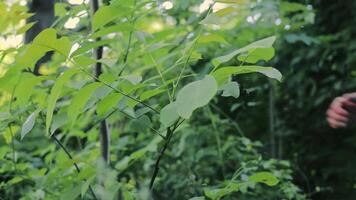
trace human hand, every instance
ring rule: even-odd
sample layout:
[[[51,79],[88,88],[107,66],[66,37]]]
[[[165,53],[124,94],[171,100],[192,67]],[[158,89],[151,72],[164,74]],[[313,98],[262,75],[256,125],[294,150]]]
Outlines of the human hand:
[[[356,93],[347,93],[342,96],[335,98],[333,102],[331,104],[327,112],[327,120],[331,128],[341,128],[345,127],[349,124],[354,123],[356,122]]]

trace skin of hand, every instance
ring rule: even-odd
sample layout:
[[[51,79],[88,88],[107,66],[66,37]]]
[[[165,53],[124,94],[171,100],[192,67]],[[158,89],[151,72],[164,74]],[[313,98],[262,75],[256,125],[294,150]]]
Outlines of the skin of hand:
[[[326,113],[327,117],[327,121],[332,128],[343,128],[350,124],[355,123],[356,123],[356,92],[354,93],[348,93],[334,99]]]

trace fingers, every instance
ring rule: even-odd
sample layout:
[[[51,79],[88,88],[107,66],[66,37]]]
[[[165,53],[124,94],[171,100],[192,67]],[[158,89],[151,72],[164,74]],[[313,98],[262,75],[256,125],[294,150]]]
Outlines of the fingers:
[[[335,99],[330,106],[326,114],[327,114],[327,120],[331,128],[341,128],[346,127],[349,120],[349,115],[350,115],[347,109],[345,109],[345,105],[349,100],[348,98],[342,97],[337,97],[339,98],[335,98]]]
[[[330,106],[329,110],[331,110],[333,112],[338,113],[336,114],[346,117],[350,116],[349,115],[349,113],[344,107],[346,101],[347,103],[348,99],[341,97],[339,97],[335,99]]]
[[[329,118],[328,116],[327,120],[330,126],[331,127],[336,129],[337,128],[342,128],[346,127],[347,124],[336,120],[332,118]]]

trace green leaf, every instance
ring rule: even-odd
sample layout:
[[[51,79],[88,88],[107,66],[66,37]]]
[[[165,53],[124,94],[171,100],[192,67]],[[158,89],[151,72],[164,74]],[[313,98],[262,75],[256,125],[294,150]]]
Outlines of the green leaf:
[[[269,186],[274,186],[278,184],[279,182],[279,181],[272,173],[268,172],[259,172],[249,177],[249,181],[251,181],[257,183],[263,183]]]
[[[38,22],[32,22],[28,23],[23,26],[16,31],[17,36],[18,35],[23,34],[26,32],[36,24]]]
[[[161,110],[160,115],[160,121],[162,124],[164,128],[166,128],[174,124],[175,121],[179,119],[179,115],[177,111],[177,103],[175,102],[173,102],[167,105]]]
[[[53,87],[48,98],[48,102],[46,118],[46,132],[49,133],[49,129],[51,125],[53,114],[55,107],[57,101],[59,97],[61,92],[64,85],[69,79],[71,76],[78,72],[79,71],[75,69],[71,69],[66,71],[58,78]]]
[[[61,113],[54,116],[53,122],[50,129],[50,133],[52,134],[60,127],[64,125],[68,122],[68,118],[66,113]]]
[[[268,77],[271,78],[281,81],[282,77],[282,74],[276,69],[272,67],[252,66],[241,66],[237,67],[233,66],[229,66],[227,67],[219,68],[219,69],[212,73],[218,83],[219,86],[223,85],[229,78],[232,75],[242,74],[251,73],[257,72],[263,74]]]
[[[207,35],[204,35],[199,38],[197,42],[200,43],[204,43],[202,44],[207,43],[216,42],[225,44],[229,44],[228,43],[224,38],[224,37],[221,36],[216,34],[211,34]]]
[[[81,55],[79,56],[77,56],[73,58],[73,60],[77,66],[84,67],[91,65],[97,62],[96,61],[96,60],[87,56]]]
[[[65,57],[67,57],[71,49],[71,44],[68,38],[67,37],[63,37],[59,39],[57,39],[57,32],[55,29],[51,28],[47,28],[37,35],[33,42],[33,45],[36,45],[49,48],[51,50],[53,50],[59,53]]]
[[[106,27],[104,27],[101,29],[92,34],[90,38],[94,38],[101,37],[108,34],[118,32],[124,31],[127,32],[134,30],[134,26],[130,23],[128,22],[124,22],[126,23],[123,23]]]
[[[98,103],[96,109],[98,115],[101,116],[103,115],[112,109],[117,107],[118,102],[122,99],[123,95],[118,93],[113,92],[108,95],[100,101]]]
[[[91,96],[95,89],[102,85],[102,83],[98,82],[94,82],[86,85],[77,92],[73,98],[68,108],[67,114],[68,112],[68,118],[72,125],[74,124],[79,114],[82,112],[85,105]]]
[[[238,98],[240,96],[240,92],[239,85],[237,82],[229,82],[223,86],[223,92],[222,96],[227,97],[233,96],[231,97]]]
[[[116,42],[117,41],[113,39],[110,39],[106,40],[102,40],[94,42],[87,42],[82,45],[84,46],[82,46],[75,51],[71,54],[71,57],[74,57],[87,52],[88,51],[97,47],[105,45]]]
[[[37,110],[35,111],[28,116],[28,117],[23,124],[21,130],[21,140],[32,130],[35,124],[35,122],[37,115],[39,111]]]
[[[71,44],[68,38],[67,37],[63,37],[59,39],[57,39],[57,34],[56,30],[52,28],[49,28],[42,31],[42,32],[37,35],[32,44],[26,46],[26,47],[25,51],[18,55],[16,61],[17,61],[16,66],[19,66],[21,68],[30,67],[32,68],[39,59],[43,57],[46,53],[50,51],[54,51],[58,53],[64,57],[65,58],[67,58],[71,48]]]
[[[112,5],[108,6],[102,6],[94,15],[92,22],[92,28],[94,31],[100,28],[110,22],[121,16],[123,16],[131,12],[132,8],[125,6],[115,5]]]
[[[66,8],[67,4],[65,3],[55,3],[55,16],[62,17],[64,17],[65,16],[67,11],[66,12]]]
[[[166,91],[162,89],[154,89],[152,90],[148,90],[144,92],[140,95],[140,100],[143,101],[148,99],[152,97],[162,93]]]
[[[177,103],[177,108],[178,114],[182,117],[186,119],[190,118],[190,117],[194,110],[205,105],[209,103],[210,101],[215,95],[217,91],[217,85],[216,81],[213,76],[207,75],[204,79],[190,83],[185,86],[178,92],[176,101]]]
[[[238,56],[238,59],[243,62],[254,64],[261,60],[268,61],[274,57],[275,53],[275,52],[274,48],[259,48],[255,49],[252,49],[248,51],[248,53]]]
[[[213,65],[216,67],[220,65],[222,63],[226,62],[230,60],[237,55],[248,51],[252,49],[261,48],[271,48],[274,43],[276,39],[276,37],[274,36],[270,36],[272,37],[265,38],[261,40],[254,42],[242,48],[236,50],[230,53],[223,56],[218,57],[213,59]]]

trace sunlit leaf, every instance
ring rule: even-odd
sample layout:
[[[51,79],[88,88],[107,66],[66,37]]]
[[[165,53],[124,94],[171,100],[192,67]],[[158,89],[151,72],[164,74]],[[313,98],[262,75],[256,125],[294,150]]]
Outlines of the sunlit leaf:
[[[261,48],[271,48],[274,43],[276,39],[275,35],[270,37],[266,38],[252,43],[242,48],[236,50],[230,53],[223,56],[218,57],[213,59],[213,61],[212,61],[215,67],[219,66],[220,64],[228,61],[235,57],[237,55],[248,51],[252,49]]]
[[[79,114],[83,112],[83,109],[85,105],[91,96],[95,89],[102,85],[102,84],[98,82],[94,82],[86,85],[77,92],[73,98],[68,108],[68,118],[71,123],[74,124],[75,121]]]
[[[257,72],[263,74],[268,77],[271,78],[281,81],[282,77],[282,74],[276,69],[272,67],[252,66],[242,66],[236,67],[232,66],[228,66],[228,67],[219,68],[219,69],[212,73],[218,83],[219,86],[223,84],[228,80],[231,75],[236,75],[241,74],[252,73]]]
[[[275,55],[275,51],[274,48],[255,48],[257,49],[252,49],[245,53],[238,56],[238,59],[242,62],[254,64],[261,60],[267,61],[271,60],[274,56]]]
[[[178,121],[179,115],[177,109],[177,103],[175,102],[173,102],[167,105],[161,110],[160,115],[160,122],[162,123],[163,127],[168,127],[172,125],[177,119]]]
[[[190,83],[186,85],[181,89],[177,95],[177,101],[176,99],[177,104],[177,108],[178,114],[182,117],[187,119],[190,118],[190,117],[194,110],[205,105],[209,103],[210,101],[215,95],[217,91],[217,84],[213,76],[207,75],[204,79]]]
[[[53,114],[55,107],[57,101],[60,96],[62,89],[64,85],[70,78],[72,76],[79,71],[75,70],[77,69],[72,69],[64,72],[56,81],[54,85],[51,90],[50,94],[48,98],[48,102],[46,118],[46,132],[49,133],[49,129],[51,125]]]
[[[32,130],[35,124],[35,122],[37,115],[39,111],[37,110],[35,111],[29,115],[23,124],[21,130],[21,140]]]
[[[268,172],[258,172],[249,177],[249,181],[251,181],[257,183],[263,183],[269,186],[274,186],[278,184],[279,182],[279,181],[272,173]]]

